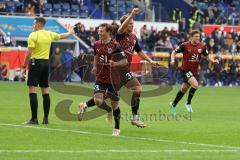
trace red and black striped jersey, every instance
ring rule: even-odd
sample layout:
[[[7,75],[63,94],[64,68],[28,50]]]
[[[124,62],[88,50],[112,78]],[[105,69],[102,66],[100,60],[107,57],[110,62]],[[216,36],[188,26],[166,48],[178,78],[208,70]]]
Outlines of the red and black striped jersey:
[[[194,74],[192,75],[196,75],[198,71],[200,59],[201,59],[201,55],[207,56],[208,55],[208,51],[205,45],[201,42],[195,45],[194,45],[189,41],[184,43],[183,43],[175,49],[175,52],[178,53],[183,53],[183,56],[181,69],[184,71],[190,71]]]

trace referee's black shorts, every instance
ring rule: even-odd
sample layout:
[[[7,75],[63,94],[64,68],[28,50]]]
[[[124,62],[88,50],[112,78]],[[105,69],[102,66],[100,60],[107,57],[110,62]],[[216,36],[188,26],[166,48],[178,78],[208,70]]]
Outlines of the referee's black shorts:
[[[29,86],[33,86],[37,87],[38,85],[42,88],[46,88],[49,87],[48,77],[49,75],[49,60],[45,59],[31,59],[29,63],[29,68],[27,84]]]

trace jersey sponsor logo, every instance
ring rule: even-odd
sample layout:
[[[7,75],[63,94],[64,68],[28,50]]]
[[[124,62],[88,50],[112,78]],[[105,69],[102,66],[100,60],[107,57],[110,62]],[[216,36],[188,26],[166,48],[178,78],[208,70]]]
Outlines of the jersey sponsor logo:
[[[188,61],[193,62],[199,61],[199,57],[198,54],[193,54],[190,60]]]
[[[110,54],[114,51],[113,50],[112,48],[108,48],[108,52],[107,50],[108,54]]]
[[[198,49],[198,53],[202,53],[202,49]]]

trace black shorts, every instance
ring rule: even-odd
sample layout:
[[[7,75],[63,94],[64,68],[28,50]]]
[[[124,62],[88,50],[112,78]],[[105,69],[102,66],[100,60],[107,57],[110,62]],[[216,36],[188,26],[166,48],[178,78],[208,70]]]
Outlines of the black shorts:
[[[107,98],[108,97],[113,100],[115,101],[119,101],[119,96],[117,92],[118,92],[113,86],[112,84],[105,83],[98,81],[96,81],[94,87],[94,93],[100,93],[107,94]]]
[[[121,86],[125,85],[127,82],[135,78],[136,78],[134,73],[133,73],[130,71],[123,71],[125,72],[121,72]]]
[[[185,71],[181,70],[181,76],[183,80],[183,82],[188,83],[188,80],[192,77],[194,76],[191,71]]]
[[[48,78],[49,74],[49,60],[41,59],[31,59],[29,63],[29,68],[27,84],[29,86],[33,86],[37,87],[38,85],[42,88],[50,87],[49,86]]]

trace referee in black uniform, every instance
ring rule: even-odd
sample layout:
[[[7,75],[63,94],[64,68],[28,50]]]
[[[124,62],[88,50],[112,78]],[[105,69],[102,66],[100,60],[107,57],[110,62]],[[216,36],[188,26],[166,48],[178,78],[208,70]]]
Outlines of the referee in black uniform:
[[[49,72],[49,56],[51,43],[55,40],[63,39],[74,33],[73,29],[70,27],[68,27],[68,32],[66,33],[60,34],[53,32],[45,30],[44,27],[47,21],[42,17],[35,17],[33,25],[34,31],[29,35],[28,40],[28,51],[27,51],[23,66],[22,65],[24,77],[26,73],[26,69],[27,63],[29,68],[27,84],[29,88],[29,94],[32,117],[26,124],[38,124],[37,112],[38,108],[38,101],[36,91],[36,87],[40,86],[43,98],[43,103],[44,113],[43,124],[48,124],[48,118],[50,107],[49,84],[48,80]]]

